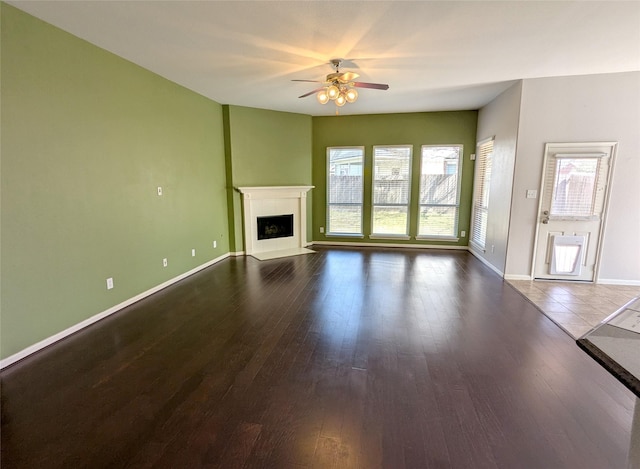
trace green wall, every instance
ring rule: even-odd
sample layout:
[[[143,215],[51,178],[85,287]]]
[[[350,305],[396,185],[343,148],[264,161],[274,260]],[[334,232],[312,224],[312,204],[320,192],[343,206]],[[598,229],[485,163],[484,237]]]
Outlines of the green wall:
[[[393,243],[467,246],[468,236],[456,242],[436,241],[425,240],[421,241],[381,240],[371,240],[367,237],[371,234],[371,201],[372,153],[374,145],[413,145],[412,192],[411,201],[418,201],[420,170],[420,153],[422,145],[463,144],[464,148],[460,213],[458,230],[469,232],[473,177],[473,163],[470,159],[470,155],[475,152],[477,111],[458,111],[454,112],[441,112],[324,117],[313,117],[313,185],[315,185],[313,204],[313,240],[322,241],[350,241],[378,243]],[[333,146],[365,146],[365,152],[364,185],[365,183],[363,224],[365,239],[342,238],[333,236],[329,237],[320,233],[320,227],[326,227],[326,149]],[[413,203],[410,210],[410,236],[414,237],[417,233],[418,205]]]
[[[1,353],[2,359],[229,251],[222,106],[2,3],[1,79],[1,109],[2,131],[1,154]],[[115,289],[107,291],[105,280],[113,276]],[[157,196],[157,186],[164,188],[164,196]],[[162,258],[168,258],[168,267],[162,268]]]
[[[224,106],[227,155],[227,172],[231,178],[230,188],[231,220],[235,241],[232,241],[232,250],[240,251],[244,249],[242,226],[242,208],[240,194],[233,188],[245,186],[311,185],[312,175],[312,117],[306,115],[243,107],[235,106]],[[314,189],[308,196],[308,209],[310,213]],[[308,234],[311,229],[311,217],[308,217]]]

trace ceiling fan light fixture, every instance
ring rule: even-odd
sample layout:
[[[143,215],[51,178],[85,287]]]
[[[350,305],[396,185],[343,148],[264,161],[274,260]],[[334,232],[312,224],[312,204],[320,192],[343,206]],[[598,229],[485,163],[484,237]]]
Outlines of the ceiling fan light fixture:
[[[316,95],[317,101],[321,104],[325,104],[330,100],[326,88],[319,91]]]
[[[369,83],[354,81],[360,76],[356,73],[352,72],[340,72],[339,68],[342,62],[342,59],[332,59],[330,62],[336,72],[326,75],[325,81],[297,79],[291,81],[304,82],[321,83],[320,87],[298,97],[303,98],[315,94],[319,104],[326,104],[330,101],[335,101],[336,108],[341,107],[348,103],[355,103],[360,95],[356,88],[367,88],[381,90],[389,90],[389,84],[373,83]],[[337,108],[335,113],[338,114]]]
[[[334,100],[338,98],[340,94],[340,90],[339,89],[336,85],[332,84],[326,88],[326,92],[329,99]]]
[[[353,88],[349,88],[346,93],[345,96],[347,102],[352,103],[356,101],[358,97],[358,91]]]

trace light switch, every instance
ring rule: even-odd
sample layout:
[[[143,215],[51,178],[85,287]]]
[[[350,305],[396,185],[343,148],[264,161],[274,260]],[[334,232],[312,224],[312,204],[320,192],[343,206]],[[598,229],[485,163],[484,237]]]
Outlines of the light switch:
[[[537,190],[527,190],[526,193],[526,198],[529,199],[535,199],[537,196]]]

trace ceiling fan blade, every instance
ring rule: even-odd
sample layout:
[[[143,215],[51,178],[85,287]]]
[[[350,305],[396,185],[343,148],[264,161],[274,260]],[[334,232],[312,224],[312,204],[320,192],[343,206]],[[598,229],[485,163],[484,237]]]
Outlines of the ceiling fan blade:
[[[318,88],[312,91],[302,95],[297,98],[303,98],[309,96],[318,92],[323,89],[325,88],[323,87],[319,88]]]
[[[375,89],[382,90],[388,90],[390,85],[386,84],[372,83],[358,82],[354,82],[353,85],[354,87],[365,88]]]
[[[342,82],[350,82],[358,78],[359,74],[352,72],[346,72],[342,74],[342,76],[338,79]]]
[[[321,81],[315,80],[296,79],[295,79],[290,80],[292,81],[299,82],[305,82],[318,83],[322,83]]]

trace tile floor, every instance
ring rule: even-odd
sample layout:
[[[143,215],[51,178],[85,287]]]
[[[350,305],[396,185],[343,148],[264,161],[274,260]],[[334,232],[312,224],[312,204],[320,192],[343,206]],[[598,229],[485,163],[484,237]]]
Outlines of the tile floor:
[[[512,280],[508,282],[540,309],[546,315],[572,337],[577,339],[605,318],[636,296],[640,295],[640,286],[600,285],[585,283],[546,281],[524,281]]]

